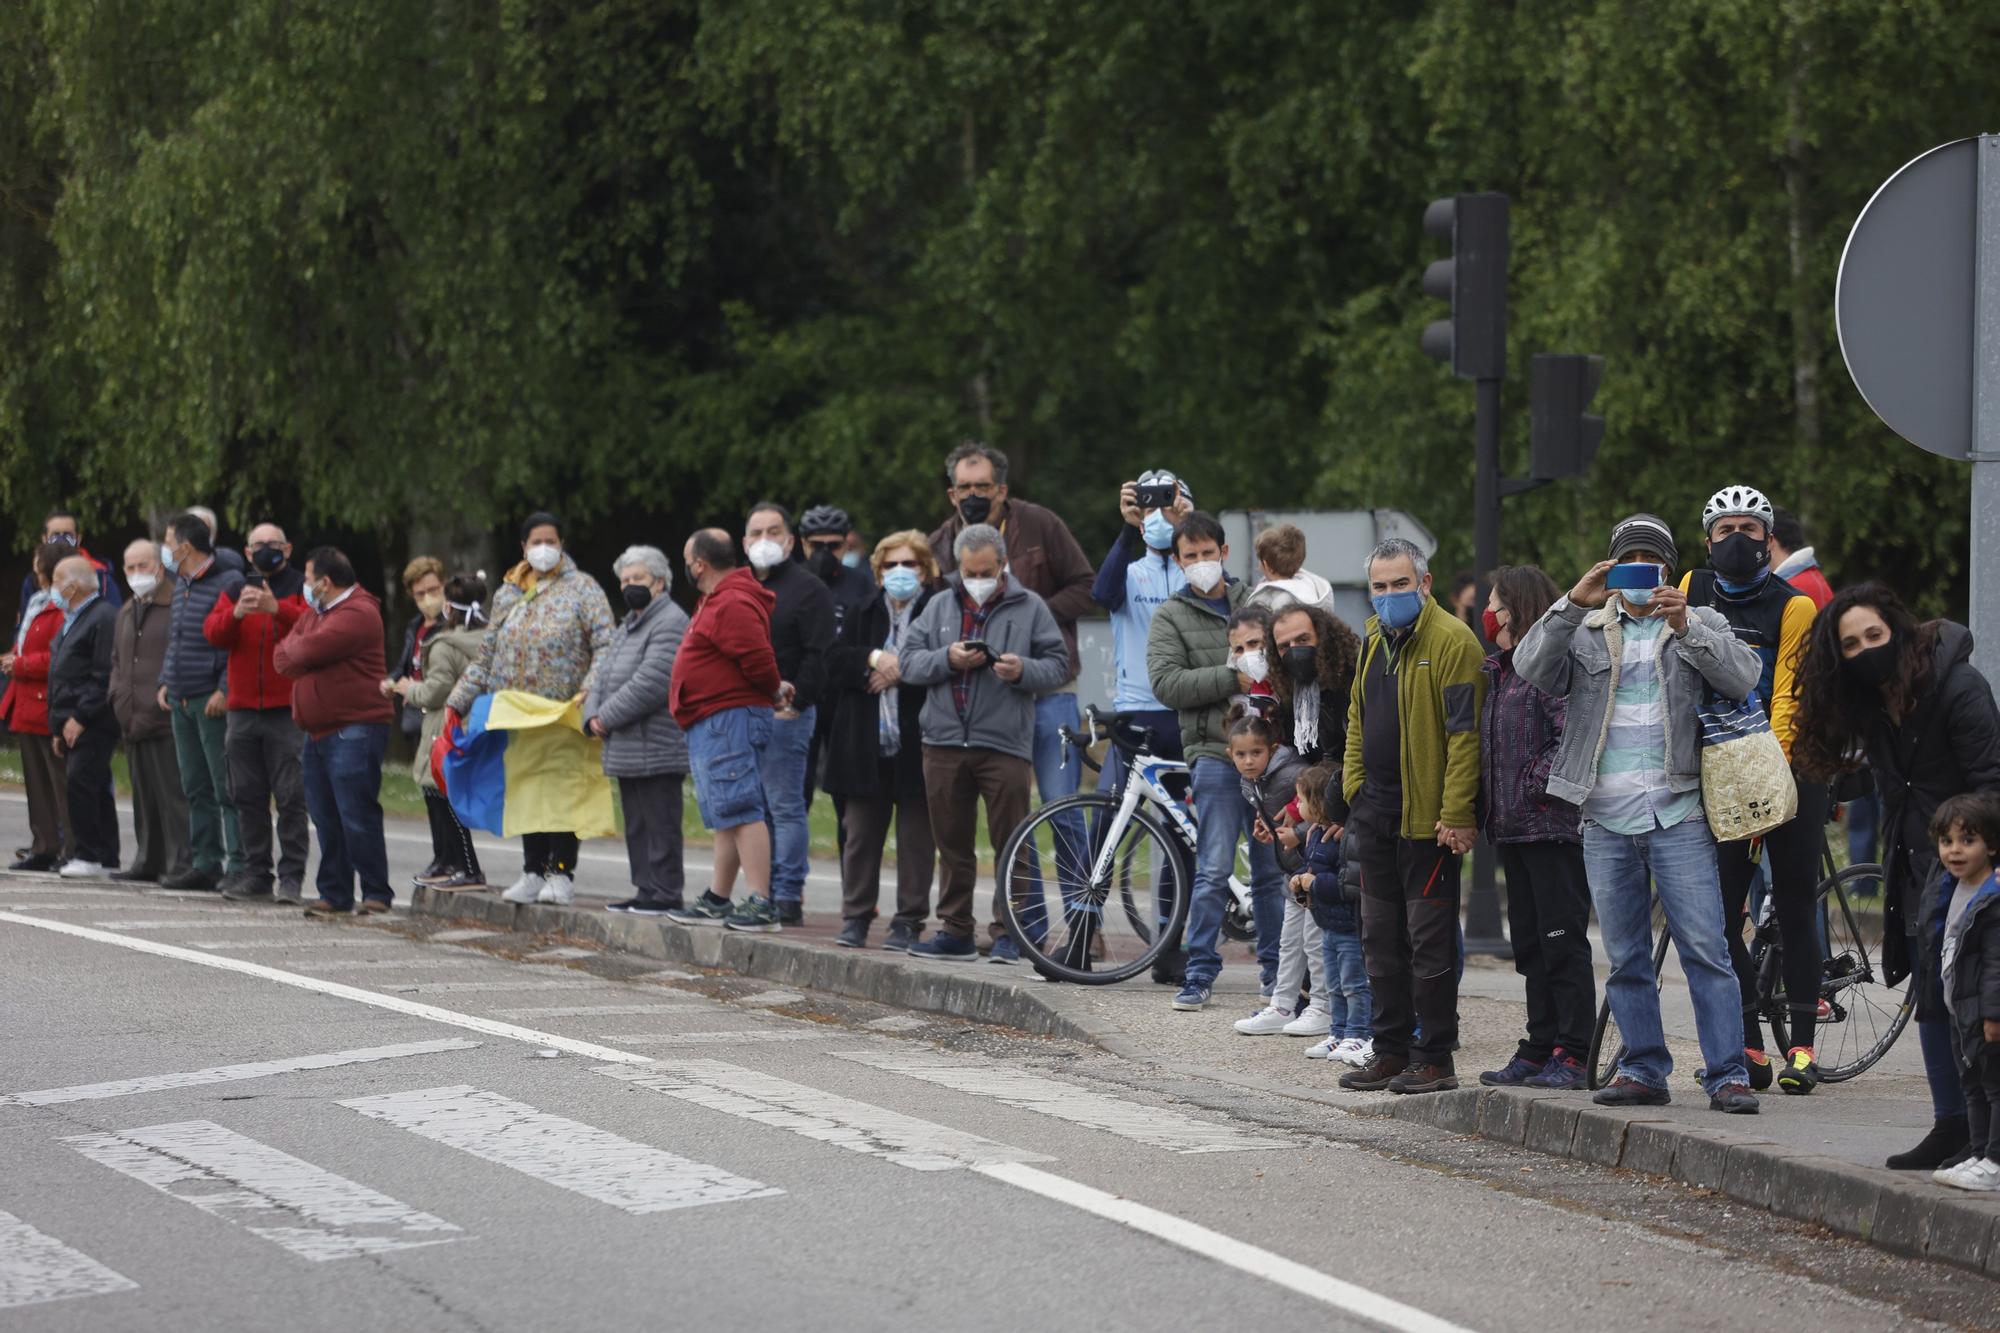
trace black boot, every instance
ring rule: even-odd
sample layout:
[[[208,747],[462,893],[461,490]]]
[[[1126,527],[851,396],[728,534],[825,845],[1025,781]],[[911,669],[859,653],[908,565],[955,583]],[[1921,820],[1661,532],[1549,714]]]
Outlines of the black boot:
[[[1932,1128],[1916,1146],[1906,1152],[1890,1156],[1885,1165],[1891,1170],[1934,1170],[1965,1151],[1969,1143],[1969,1130],[1967,1116],[1960,1114],[1937,1119]]]

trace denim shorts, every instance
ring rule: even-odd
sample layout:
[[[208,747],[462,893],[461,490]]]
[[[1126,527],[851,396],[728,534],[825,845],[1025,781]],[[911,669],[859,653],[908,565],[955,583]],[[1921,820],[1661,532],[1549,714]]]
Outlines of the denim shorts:
[[[767,815],[759,760],[772,735],[773,715],[770,708],[740,707],[721,711],[693,724],[685,731],[698,810],[704,826],[713,832],[764,821]]]

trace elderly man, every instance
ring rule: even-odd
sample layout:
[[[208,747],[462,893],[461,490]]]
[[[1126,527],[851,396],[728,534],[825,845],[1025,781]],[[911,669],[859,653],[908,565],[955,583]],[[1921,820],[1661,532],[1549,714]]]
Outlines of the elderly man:
[[[239,874],[244,867],[236,809],[230,800],[226,757],[227,653],[208,642],[203,625],[220,598],[237,593],[243,586],[243,574],[228,569],[215,550],[210,522],[190,510],[168,520],[161,546],[164,566],[175,578],[169,636],[161,671],[158,707],[170,713],[182,787],[189,805],[193,868],[185,875],[161,881],[168,888],[214,890],[225,875]]]
[[[946,959],[975,959],[976,828],[979,805],[984,802],[990,847],[999,850],[1029,813],[1036,697],[1067,680],[1070,660],[1063,636],[1046,602],[1008,575],[1006,541],[995,527],[975,523],[956,534],[953,553],[958,568],[912,624],[900,667],[903,682],[928,689],[920,717],[929,815],[944,872],[938,902],[939,932],[910,950],[913,955]],[[996,874],[992,935],[996,950],[1003,939]]]
[[[222,884],[223,896],[240,901],[300,903],[309,847],[307,814],[301,768],[304,734],[292,719],[292,682],[275,668],[276,644],[306,610],[302,576],[289,565],[292,548],[281,527],[268,521],[252,529],[245,552],[250,570],[236,594],[221,593],[203,625],[206,639],[228,653],[225,746],[230,790],[242,837],[244,869]],[[275,895],[273,885],[272,808],[275,803],[278,847]]]
[[[131,542],[123,556],[123,570],[133,596],[119,611],[114,640],[110,699],[124,739],[133,796],[133,817],[137,849],[131,867],[112,874],[111,879],[146,883],[186,876],[191,868],[186,797],[181,789],[169,719],[156,702],[171,616],[172,585],[162,577],[158,545],[148,538]]]
[[[58,872],[65,879],[101,877],[119,863],[119,833],[110,764],[120,734],[110,693],[117,611],[101,594],[97,567],[91,559],[78,555],[63,560],[57,567],[52,588],[65,617],[54,648],[49,674],[49,714],[53,751],[64,756],[68,808],[75,841],[75,857]]]

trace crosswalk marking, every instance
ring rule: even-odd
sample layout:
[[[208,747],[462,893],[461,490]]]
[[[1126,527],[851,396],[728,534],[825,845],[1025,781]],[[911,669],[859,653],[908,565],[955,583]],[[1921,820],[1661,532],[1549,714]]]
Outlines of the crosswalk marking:
[[[461,1038],[448,1038],[214,1067],[199,1070],[137,1077],[90,1084],[30,1091],[0,1096],[0,1106],[43,1106],[102,1099],[264,1077],[279,1074],[475,1048],[483,1043]]]
[[[230,921],[209,919],[206,914],[197,919],[183,918],[160,920],[123,919],[94,921],[92,925],[100,929],[118,931],[161,930],[285,930],[296,929],[295,921],[261,920]]]
[[[413,990],[419,993],[470,993],[500,990],[515,991],[602,988],[608,984],[602,981],[579,979],[548,979],[544,980],[493,980],[489,981],[382,983],[377,984],[396,987],[400,990]]]
[[[0,1211],[0,1309],[136,1289],[139,1285],[84,1254],[39,1231],[11,1213]]]
[[[497,1017],[522,1019],[641,1015],[646,1014],[671,1014],[710,1008],[706,1003],[697,1001],[678,1003],[669,1001],[648,1003],[586,1005],[562,1005],[504,1009],[494,1011]]]
[[[1156,1107],[1092,1091],[995,1063],[923,1052],[827,1052],[834,1057],[886,1072],[892,1072],[1100,1130],[1176,1153],[1208,1153],[1290,1148],[1298,1145],[1280,1139],[1250,1135],[1228,1124],[1202,1121],[1168,1108]]]
[[[555,962],[590,958],[598,956],[597,951],[578,947],[558,947],[524,955],[524,960],[531,962]]]
[[[190,940],[184,942],[187,947],[200,949],[267,950],[293,950],[310,951],[324,949],[360,948],[381,950],[385,947],[382,940],[328,935],[322,933],[319,937],[270,941],[264,940]]]
[[[785,1006],[794,1005],[804,1001],[806,997],[798,992],[783,990],[771,990],[741,998],[737,1003],[752,1006]]]
[[[501,932],[484,929],[456,928],[437,932],[426,937],[427,941],[445,943],[497,937]]]
[[[576,1122],[542,1112],[523,1103],[463,1084],[353,1099],[340,1105],[507,1168],[637,1215],[784,1194],[783,1190]]]
[[[209,1121],[197,1120],[104,1134],[74,1136],[61,1140],[87,1157],[316,1263],[444,1243],[464,1235],[455,1225]]]
[[[416,971],[434,968],[453,968],[494,966],[493,960],[485,958],[458,958],[424,955],[419,957],[359,960],[343,958],[303,962],[299,965],[321,970],[395,970]]]
[[[1000,1163],[1046,1162],[1053,1159],[958,1130],[727,1063],[708,1060],[663,1061],[652,1070],[615,1066],[597,1067],[592,1071],[701,1106],[922,1171],[951,1170]]]
[[[603,1041],[635,1045],[662,1045],[679,1046],[770,1043],[824,1039],[824,1034],[816,1032],[774,1031],[764,1029],[707,1031],[655,1034],[622,1034],[600,1037]]]

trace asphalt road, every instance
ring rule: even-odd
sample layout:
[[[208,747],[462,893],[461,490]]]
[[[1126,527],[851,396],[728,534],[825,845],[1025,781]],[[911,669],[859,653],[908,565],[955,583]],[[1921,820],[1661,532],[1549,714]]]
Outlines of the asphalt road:
[[[1938,1266],[1902,1261],[1635,1178],[1464,1143],[1224,1086],[1152,1080],[1092,1052],[603,955],[399,919],[326,923],[198,896],[0,875],[0,1325],[14,1330],[623,1328],[665,1322],[712,1329],[1352,1329],[1734,1328],[1753,1312],[1785,1309],[1817,1330],[1986,1325],[1996,1317],[1992,1283]]]

